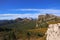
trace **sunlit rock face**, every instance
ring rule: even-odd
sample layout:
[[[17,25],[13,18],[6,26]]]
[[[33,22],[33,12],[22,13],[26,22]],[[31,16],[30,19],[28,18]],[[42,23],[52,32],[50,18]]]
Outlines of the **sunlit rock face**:
[[[48,29],[46,33],[47,35],[46,40],[60,40],[60,23],[56,23],[58,24],[50,24]]]

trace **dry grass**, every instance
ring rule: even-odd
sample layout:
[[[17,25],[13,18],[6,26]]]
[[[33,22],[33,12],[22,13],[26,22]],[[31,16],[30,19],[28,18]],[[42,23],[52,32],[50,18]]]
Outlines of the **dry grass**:
[[[45,34],[47,30],[47,28],[40,28],[36,29],[28,30],[29,32],[36,33],[41,33]],[[35,36],[30,38],[30,40],[46,40],[46,35],[42,36],[44,37],[37,37]]]
[[[36,29],[28,30],[30,32],[37,33],[38,32],[45,33],[47,30],[47,28],[40,28]]]
[[[60,22],[56,21],[50,21],[46,23],[51,24],[55,24],[60,23]]]

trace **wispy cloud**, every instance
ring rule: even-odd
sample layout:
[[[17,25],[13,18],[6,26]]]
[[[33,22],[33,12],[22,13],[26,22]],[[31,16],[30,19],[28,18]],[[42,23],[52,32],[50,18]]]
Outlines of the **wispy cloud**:
[[[12,11],[38,11],[42,9],[40,9],[9,9]]]
[[[49,12],[60,12],[60,10],[56,9],[9,9],[12,11],[39,11],[42,12],[40,11]]]
[[[41,14],[47,14],[45,13],[51,14],[60,15],[59,12],[60,14],[60,10],[54,9],[11,9],[10,12],[13,11],[11,12],[16,11],[22,11],[23,13],[24,14],[20,13],[19,14],[17,13],[13,14],[15,13],[8,13],[0,14],[0,20],[3,19],[14,19],[20,17],[21,18],[25,18],[25,17],[29,18],[30,17],[35,18],[39,17],[37,16]],[[36,11],[36,13],[32,13],[32,12],[25,13],[24,11]]]
[[[60,13],[60,10],[58,9],[11,9],[11,11],[20,11],[24,12],[29,11],[33,11],[34,13],[34,11],[41,14],[46,14],[47,13],[52,14],[56,14],[56,15]]]
[[[3,19],[13,19],[21,17],[19,18],[26,18],[24,17],[31,18],[37,18],[39,14],[40,13],[36,14],[0,14],[0,20]]]

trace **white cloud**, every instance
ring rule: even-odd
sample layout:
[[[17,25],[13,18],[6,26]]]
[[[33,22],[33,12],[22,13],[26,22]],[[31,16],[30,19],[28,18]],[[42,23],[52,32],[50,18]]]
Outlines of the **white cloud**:
[[[14,19],[19,17],[22,18],[26,18],[24,17],[31,18],[29,17],[33,18],[37,18],[39,14],[40,13],[36,14],[0,14],[0,20],[5,19]]]
[[[52,14],[56,14],[56,15],[60,13],[60,10],[56,9],[11,9],[11,11],[24,11],[22,12],[27,11],[35,11],[42,14],[46,14],[47,13]]]
[[[60,10],[50,9],[43,9],[45,10],[40,10],[40,12],[45,13],[60,13]]]
[[[50,14],[60,15],[59,12],[60,14],[60,10],[54,9],[15,9],[10,11],[24,11],[22,12],[27,11],[38,11],[38,13],[33,13],[35,14],[31,13],[25,13],[21,14],[23,13],[19,14],[18,13],[16,14],[11,14],[13,13],[6,14],[8,13],[4,14],[0,14],[0,20],[3,19],[14,19],[19,17],[22,18],[26,18],[24,17],[30,18],[28,17],[37,18],[39,16],[37,15],[49,13]]]
[[[11,9],[11,11],[37,11],[42,12],[53,13],[60,13],[60,10],[54,9]]]
[[[11,11],[38,11],[42,9],[40,9],[11,9]]]

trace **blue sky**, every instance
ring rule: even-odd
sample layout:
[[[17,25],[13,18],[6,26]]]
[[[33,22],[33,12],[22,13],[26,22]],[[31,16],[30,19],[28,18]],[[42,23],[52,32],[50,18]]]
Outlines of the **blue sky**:
[[[39,16],[37,15],[49,13],[50,14],[60,15],[60,0],[0,0],[0,20],[5,19],[14,19],[19,17],[23,18],[27,17],[30,18],[28,17],[36,18]]]

